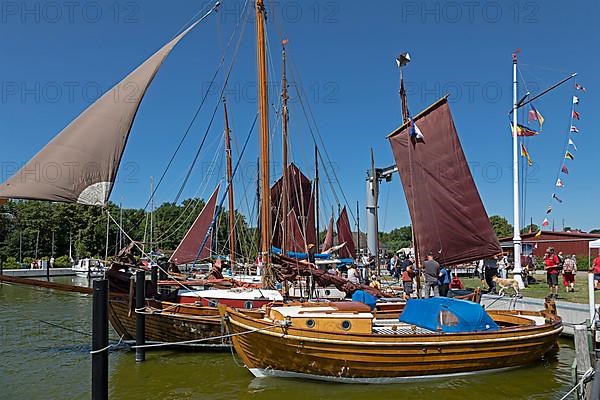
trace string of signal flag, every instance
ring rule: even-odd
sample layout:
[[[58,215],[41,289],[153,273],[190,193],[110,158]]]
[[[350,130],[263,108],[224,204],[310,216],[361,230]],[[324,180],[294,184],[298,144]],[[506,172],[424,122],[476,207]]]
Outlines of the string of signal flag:
[[[570,121],[570,126],[568,134],[568,139],[555,185],[555,188],[561,189],[565,187],[564,178],[569,175],[569,169],[566,163],[575,159],[574,152],[578,151],[572,134],[578,134],[579,130],[575,124],[581,119],[581,114],[577,111],[580,101],[579,96],[573,94],[572,99]],[[517,124],[517,136],[528,137],[535,136],[542,132],[544,122],[544,118],[531,102],[527,116],[528,124],[536,120],[539,126],[539,130],[535,130],[526,125]],[[553,210],[552,205],[554,201],[560,204],[564,201],[559,198],[555,189],[552,194],[552,199],[546,210],[546,215],[542,223],[535,236],[540,236],[542,232],[541,228],[550,225],[547,217]],[[521,154],[527,161],[528,166],[533,166],[533,160],[522,141],[520,145]],[[587,89],[580,84],[576,83],[574,85],[576,93],[581,92],[586,93]]]

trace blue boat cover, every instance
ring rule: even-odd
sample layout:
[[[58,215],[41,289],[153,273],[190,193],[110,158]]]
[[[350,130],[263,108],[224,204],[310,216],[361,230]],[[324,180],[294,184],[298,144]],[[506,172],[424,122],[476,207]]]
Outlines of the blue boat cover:
[[[402,322],[435,331],[440,331],[450,333],[467,332],[490,331],[499,330],[498,326],[482,307],[482,306],[476,303],[464,300],[442,297],[436,297],[427,299],[412,299],[408,301],[399,319]]]
[[[375,309],[377,298],[365,291],[361,290],[356,290],[352,295],[352,301],[356,302],[360,302],[367,305],[373,310]]]
[[[291,252],[291,251],[286,253],[287,256],[291,258],[304,260],[308,258],[308,254],[307,253],[299,252]],[[331,254],[320,253],[316,253],[315,255],[315,259],[319,259],[326,260],[331,258]],[[273,253],[278,255],[282,254],[282,250],[274,246],[272,246],[272,251]]]

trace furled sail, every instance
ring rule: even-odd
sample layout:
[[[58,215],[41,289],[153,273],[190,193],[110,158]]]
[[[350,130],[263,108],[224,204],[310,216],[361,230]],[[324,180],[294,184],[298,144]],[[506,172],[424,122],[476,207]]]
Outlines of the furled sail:
[[[292,209],[288,214],[286,221],[287,221],[287,226],[286,247],[287,251],[296,252],[303,252],[307,251],[306,242],[302,233],[300,227],[298,223],[298,219],[294,210]]]
[[[453,265],[485,258],[501,252],[499,244],[474,182],[461,146],[446,97],[444,97],[408,122],[400,127],[388,136],[401,178],[420,254],[424,256],[430,251],[439,262],[448,265]]]
[[[333,214],[330,218],[325,238],[321,248],[321,252],[325,252],[330,249],[333,245],[333,238],[334,232],[333,223],[334,225]]]
[[[309,229],[315,230],[315,223],[310,221],[311,216],[314,220],[314,212],[311,213],[310,209],[312,205],[311,199],[313,195],[312,184],[310,180],[306,177],[293,162],[288,166],[289,202],[289,211],[294,210],[302,233],[308,239],[313,240],[308,243],[315,243],[314,233],[310,236]],[[271,204],[273,227],[273,234],[272,245],[278,248],[282,248],[282,225],[286,218],[282,214],[282,207],[281,207],[283,188],[283,178],[280,178],[271,188]]]
[[[340,249],[339,253],[340,257],[345,258],[356,258],[356,250],[347,212],[345,205],[341,212],[337,222],[338,238],[339,244],[346,243],[346,245]]]
[[[169,260],[178,265],[181,265],[193,262],[197,260],[208,258],[211,256],[212,239],[212,234],[207,235],[215,214],[217,198],[220,185],[218,185],[214,192],[186,234]],[[205,243],[199,256],[198,253],[203,243]]]
[[[121,159],[135,116],[146,91],[164,60],[181,39],[201,21],[197,21],[154,54],[124,79],[91,105],[56,136],[13,176],[0,186],[0,198],[43,200],[94,205],[103,205],[107,202],[115,180]]]

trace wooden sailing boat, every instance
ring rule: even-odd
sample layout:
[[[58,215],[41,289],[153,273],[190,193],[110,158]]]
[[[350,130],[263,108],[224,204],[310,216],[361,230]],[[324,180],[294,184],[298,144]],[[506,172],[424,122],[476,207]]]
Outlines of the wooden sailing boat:
[[[225,306],[220,309],[229,332],[234,334],[233,345],[249,370],[257,377],[269,376],[296,377],[347,382],[366,382],[387,383],[407,379],[470,373],[525,365],[538,360],[554,346],[562,330],[562,324],[552,300],[547,300],[545,310],[537,312],[497,311],[488,314],[476,303],[455,299],[435,298],[409,300],[399,319],[385,323],[377,322],[369,307],[355,303],[287,306],[271,308],[264,318],[252,318]],[[404,123],[388,137],[400,172],[416,239],[416,251],[421,254],[433,254],[440,263],[452,265],[488,257],[501,251],[467,165],[447,101],[444,97],[413,118],[409,118],[407,105],[403,100]]]

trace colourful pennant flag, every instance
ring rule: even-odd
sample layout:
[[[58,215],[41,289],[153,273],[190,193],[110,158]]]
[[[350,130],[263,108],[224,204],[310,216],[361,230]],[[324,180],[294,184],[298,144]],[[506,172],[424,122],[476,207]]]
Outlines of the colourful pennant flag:
[[[552,207],[550,204],[547,208],[546,214],[548,214],[552,212]]]
[[[552,196],[558,203],[562,203],[563,201],[559,198],[557,196],[554,192]]]
[[[578,105],[579,103],[579,98],[577,96],[573,96],[573,97],[572,101],[574,105]]]
[[[517,136],[526,136],[524,137],[534,136],[539,134],[540,133],[527,127],[519,124],[517,126]]]
[[[561,172],[568,175],[569,173],[567,166],[563,164],[562,169],[561,167]]]
[[[287,38],[285,39],[283,39],[281,43],[283,44],[281,45],[287,45],[289,42]]]
[[[530,156],[523,143],[521,143],[521,156],[527,158],[527,162],[529,166],[532,166],[533,164],[532,160],[530,157]]]
[[[419,140],[423,140],[425,138],[424,137],[421,131],[415,122],[411,119],[411,123],[410,121],[411,127],[410,134],[412,138]]]
[[[579,120],[580,120],[580,113],[574,110],[573,109],[572,118]]]
[[[577,148],[573,140],[569,138],[569,145],[573,146],[574,150],[578,151],[577,150]]]
[[[577,127],[573,125],[571,125],[570,130],[570,132],[579,133],[579,131]]]
[[[544,118],[541,114],[533,105],[534,104],[530,104],[531,108],[531,109],[528,114],[528,121],[538,121],[540,127],[540,131],[542,130],[542,126],[544,122]]]
[[[536,233],[535,237],[537,237],[541,236],[542,232],[541,229]]]
[[[583,92],[587,92],[587,89],[581,85],[577,83],[575,83],[575,89],[578,90],[582,90]]]
[[[567,151],[565,155],[566,160],[567,159],[574,160],[574,158],[573,154],[568,151]]]
[[[542,226],[545,227],[549,225],[549,222],[547,218],[545,218],[542,223]]]
[[[564,184],[560,178],[558,180],[557,178],[556,187],[562,187],[560,188],[564,187]]]

